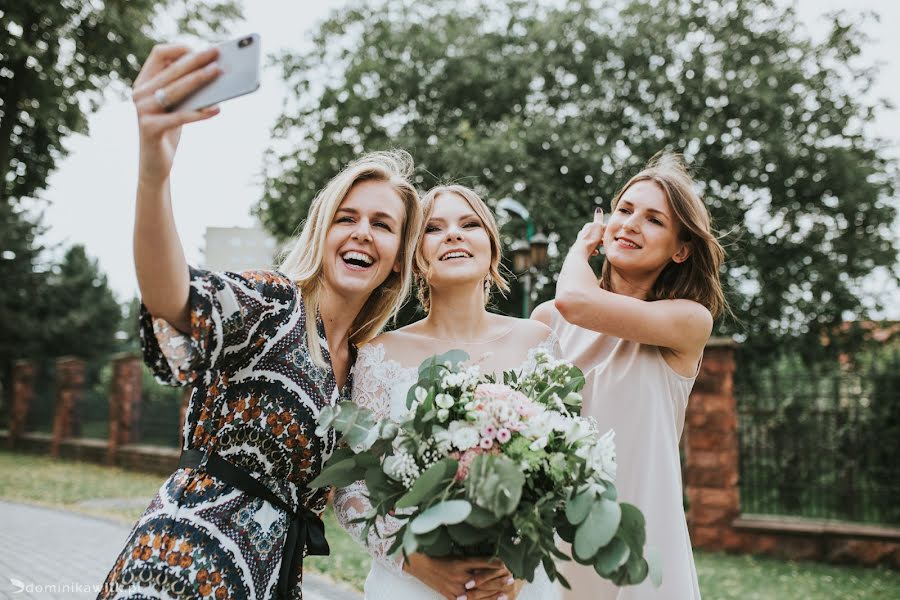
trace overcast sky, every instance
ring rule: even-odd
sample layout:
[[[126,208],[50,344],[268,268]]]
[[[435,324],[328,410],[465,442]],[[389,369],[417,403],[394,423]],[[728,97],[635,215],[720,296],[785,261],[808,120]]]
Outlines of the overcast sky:
[[[138,293],[132,259],[131,242],[137,162],[137,130],[131,100],[112,98],[90,120],[90,136],[72,136],[65,145],[71,152],[51,177],[45,196],[51,203],[45,213],[46,243],[83,244],[91,256],[96,257],[121,301]],[[172,178],[176,222],[189,262],[197,263],[202,259],[203,233],[208,226],[253,226],[250,209],[261,196],[261,158],[269,143],[269,129],[280,111],[285,90],[275,69],[266,69],[259,92],[222,104],[222,113],[210,121],[185,127]],[[900,20],[900,3],[892,0],[798,0],[797,7],[800,20],[814,38],[819,40],[828,28],[824,15],[835,9],[879,12],[881,20],[866,29],[873,40],[864,52],[864,62],[882,64],[877,87],[872,90],[872,97],[887,97],[900,104],[900,41],[895,29]],[[343,5],[345,0],[319,0],[315,2],[244,1],[246,19],[232,27],[234,35],[257,31],[261,36],[265,54],[284,48],[296,50],[307,47],[310,29],[333,8]],[[900,112],[894,110],[880,114],[876,124],[879,134],[893,142],[892,154],[900,158]],[[887,316],[900,319],[900,293],[894,285],[889,291],[896,307]],[[883,279],[874,285],[883,287]]]

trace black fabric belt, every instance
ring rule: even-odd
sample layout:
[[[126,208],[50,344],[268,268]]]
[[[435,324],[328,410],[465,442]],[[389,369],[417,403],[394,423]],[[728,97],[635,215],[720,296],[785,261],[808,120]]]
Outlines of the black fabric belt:
[[[282,600],[288,600],[302,566],[304,553],[311,555],[328,555],[330,551],[325,535],[323,522],[316,514],[301,504],[298,511],[293,511],[291,507],[245,470],[230,463],[214,452],[189,449],[182,452],[179,463],[179,468],[191,468],[202,469],[210,475],[250,495],[261,499],[286,512],[290,520],[281,563],[277,588],[277,596]]]

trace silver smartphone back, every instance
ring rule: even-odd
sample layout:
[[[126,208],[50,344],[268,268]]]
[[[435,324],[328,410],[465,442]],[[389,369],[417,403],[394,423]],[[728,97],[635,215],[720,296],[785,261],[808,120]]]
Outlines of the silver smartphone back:
[[[197,110],[255,91],[260,86],[260,35],[250,34],[218,45],[219,53],[217,62],[222,71],[218,78],[182,101],[173,110]]]

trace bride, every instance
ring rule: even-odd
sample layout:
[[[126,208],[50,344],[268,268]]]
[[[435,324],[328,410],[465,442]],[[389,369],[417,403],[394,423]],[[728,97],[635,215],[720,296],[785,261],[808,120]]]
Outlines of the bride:
[[[423,199],[425,224],[413,262],[419,285],[419,298],[428,316],[409,326],[383,334],[361,348],[355,364],[353,398],[356,403],[374,410],[378,417],[403,421],[407,391],[416,381],[418,365],[428,357],[454,349],[464,350],[484,373],[527,367],[529,351],[542,346],[557,354],[557,340],[545,324],[491,313],[485,309],[493,286],[506,291],[509,287],[500,273],[500,242],[497,226],[487,206],[473,190],[457,185],[434,187]],[[350,522],[370,509],[364,481],[335,491],[334,506],[338,521],[359,541],[363,542],[374,559],[365,584],[365,600],[553,600],[557,592],[541,567],[532,583],[514,580],[502,563],[481,557],[435,559],[414,553],[405,564],[401,553],[387,555],[393,540],[387,539],[400,525],[390,517],[379,524],[380,536],[373,529],[366,540],[361,540],[363,525]]]

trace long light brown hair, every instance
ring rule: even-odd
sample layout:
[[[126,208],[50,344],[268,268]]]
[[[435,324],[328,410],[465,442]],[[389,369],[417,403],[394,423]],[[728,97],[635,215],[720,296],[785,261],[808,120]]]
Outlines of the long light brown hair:
[[[458,184],[436,186],[428,191],[422,199],[423,219],[413,263],[413,271],[417,284],[417,296],[426,312],[430,310],[431,301],[429,283],[431,266],[422,249],[422,241],[425,235],[424,227],[433,212],[435,204],[439,197],[445,195],[456,195],[462,198],[479,218],[488,234],[491,248],[491,263],[485,283],[485,305],[489,304],[491,291],[495,288],[504,294],[509,291],[509,284],[500,271],[502,252],[499,230],[491,210],[474,190]]]
[[[306,313],[307,342],[314,362],[324,367],[324,359],[319,346],[316,320],[323,283],[323,263],[325,259],[326,235],[342,202],[356,184],[367,180],[389,183],[404,203],[405,211],[397,260],[401,266],[399,273],[392,271],[384,282],[373,291],[354,320],[350,330],[349,341],[358,347],[376,336],[390,318],[394,318],[410,293],[412,275],[412,260],[422,222],[422,213],[418,193],[410,180],[414,169],[413,159],[407,152],[400,150],[367,154],[350,163],[321,190],[312,203],[300,234],[280,266],[280,270],[297,283],[301,291]]]
[[[648,300],[672,299],[690,299],[706,307],[715,318],[728,310],[720,279],[720,268],[725,258],[725,251],[713,231],[709,212],[694,188],[694,182],[685,164],[680,156],[668,153],[659,153],[652,158],[645,168],[635,175],[618,191],[611,204],[613,213],[624,192],[639,181],[652,181],[663,191],[675,217],[680,240],[691,245],[691,253],[683,263],[672,261],[666,265],[652,286]],[[600,286],[604,289],[611,291],[611,265],[607,259],[601,270]]]

